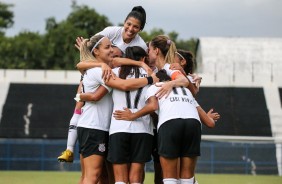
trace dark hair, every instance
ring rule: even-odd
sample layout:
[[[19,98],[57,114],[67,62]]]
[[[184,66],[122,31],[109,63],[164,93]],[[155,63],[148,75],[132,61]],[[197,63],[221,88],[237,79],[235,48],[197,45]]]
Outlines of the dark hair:
[[[186,61],[186,65],[184,66],[184,70],[186,74],[191,73],[193,73],[194,65],[195,64],[194,60],[194,56],[192,52],[184,50],[178,49],[177,52],[182,56],[183,56]],[[179,55],[178,57],[181,59],[182,59]]]
[[[131,47],[127,47],[125,51],[125,57],[133,60],[140,61],[142,58],[147,56],[147,54],[145,50],[141,47],[139,46],[133,46]],[[126,79],[127,76],[131,74],[132,70],[134,70],[135,76],[135,78],[139,78],[140,72],[139,67],[137,66],[128,65],[124,65],[120,67],[119,77],[123,79]]]
[[[117,48],[120,52],[121,54],[122,55],[117,57],[123,57],[124,54],[122,50],[117,46],[113,44],[112,43],[112,48]],[[113,56],[116,57],[118,56]]]
[[[159,79],[160,82],[169,81],[172,79],[169,77],[164,69],[161,70],[159,70],[156,74],[156,75]]]
[[[146,14],[145,9],[141,6],[135,6],[127,16],[125,20],[125,21],[130,17],[132,17],[139,20],[141,24],[140,26],[140,30],[143,30],[145,26],[146,20]]]

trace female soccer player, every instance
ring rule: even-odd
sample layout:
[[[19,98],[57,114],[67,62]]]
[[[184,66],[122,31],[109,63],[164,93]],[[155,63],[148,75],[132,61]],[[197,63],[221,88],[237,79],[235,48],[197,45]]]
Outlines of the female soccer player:
[[[143,39],[137,33],[144,29],[146,21],[146,12],[142,6],[135,6],[130,12],[125,19],[123,27],[114,26],[105,28],[104,30],[97,34],[107,36],[115,46],[123,52],[129,46],[141,46],[147,52],[147,46]],[[70,121],[68,137],[67,142],[67,149],[58,157],[58,161],[65,162],[73,162],[73,153],[74,147],[77,137],[77,133],[76,126],[81,113],[81,109],[84,103],[76,103],[76,104],[73,116]],[[109,77],[112,73],[111,69],[105,65],[102,65],[106,67],[103,71],[103,75],[105,78]],[[83,40],[83,37],[77,37],[75,45],[79,51]],[[89,60],[90,58],[81,57],[81,61]],[[119,57],[121,53],[117,50],[115,50]],[[79,87],[77,93],[79,93],[81,90]],[[91,58],[94,60],[95,62],[95,58]]]

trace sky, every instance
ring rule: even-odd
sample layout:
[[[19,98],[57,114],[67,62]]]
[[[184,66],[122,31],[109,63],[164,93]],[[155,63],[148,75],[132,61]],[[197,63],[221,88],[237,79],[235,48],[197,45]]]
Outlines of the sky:
[[[174,31],[178,33],[180,39],[184,39],[204,37],[282,37],[282,0],[76,0],[78,5],[86,5],[96,10],[101,15],[105,15],[112,24],[116,25],[124,22],[124,19],[134,6],[139,5],[143,6],[147,14],[147,21],[144,31],[150,31],[154,28],[161,28],[167,33]],[[2,2],[15,5],[11,9],[14,13],[14,26],[6,30],[6,36],[13,36],[18,34],[19,32],[27,30],[44,34],[46,19],[51,17],[55,17],[56,21],[59,22],[65,19],[71,11],[71,0],[0,0]]]

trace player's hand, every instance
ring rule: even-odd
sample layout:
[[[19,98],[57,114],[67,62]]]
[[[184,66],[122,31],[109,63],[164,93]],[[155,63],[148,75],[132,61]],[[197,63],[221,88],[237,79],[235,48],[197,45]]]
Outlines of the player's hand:
[[[170,82],[158,83],[154,84],[158,87],[162,87],[157,91],[156,96],[159,100],[160,99],[163,97],[167,98],[167,97],[170,93],[172,91],[173,85],[172,81],[168,81]]]
[[[134,119],[134,115],[128,108],[124,108],[124,110],[117,110],[114,112],[113,113],[113,117],[117,120],[122,120],[133,121]]]
[[[142,60],[141,66],[147,73],[150,77],[151,76],[153,72],[151,68],[143,61]],[[145,58],[142,59],[145,60]]]
[[[84,39],[83,37],[78,37],[77,36],[76,41],[75,47],[80,51],[81,46]]]
[[[111,77],[114,79],[115,79],[115,75],[112,70],[107,64],[103,63],[101,63],[102,75],[103,80],[106,82],[108,82]]]
[[[220,120],[220,114],[216,112],[212,112],[215,110],[213,108],[209,110],[207,114],[208,116],[216,122],[219,118]]]
[[[202,77],[194,73],[195,74],[189,74],[189,77],[190,75],[195,83],[195,85],[198,89],[198,91],[202,80]]]
[[[119,61],[119,58],[113,58],[111,62],[111,64],[113,68],[120,67],[121,65]]]

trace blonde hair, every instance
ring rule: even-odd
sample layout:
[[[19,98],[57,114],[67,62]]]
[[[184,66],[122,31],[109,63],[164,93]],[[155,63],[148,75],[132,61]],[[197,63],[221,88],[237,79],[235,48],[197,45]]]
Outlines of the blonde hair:
[[[98,42],[105,36],[101,35],[95,35],[93,36],[89,39],[87,39],[83,40],[82,44],[80,48],[80,58],[81,62],[83,60],[91,60],[95,59],[95,57],[93,53],[91,53],[92,50],[94,46],[98,43],[98,45],[94,48],[99,48],[100,43]]]
[[[170,64],[174,62],[175,54],[175,53],[177,50],[174,42],[167,37],[168,36],[163,35],[159,35],[152,39],[151,44],[154,48],[159,48],[161,52],[165,58],[165,63],[169,63]]]

